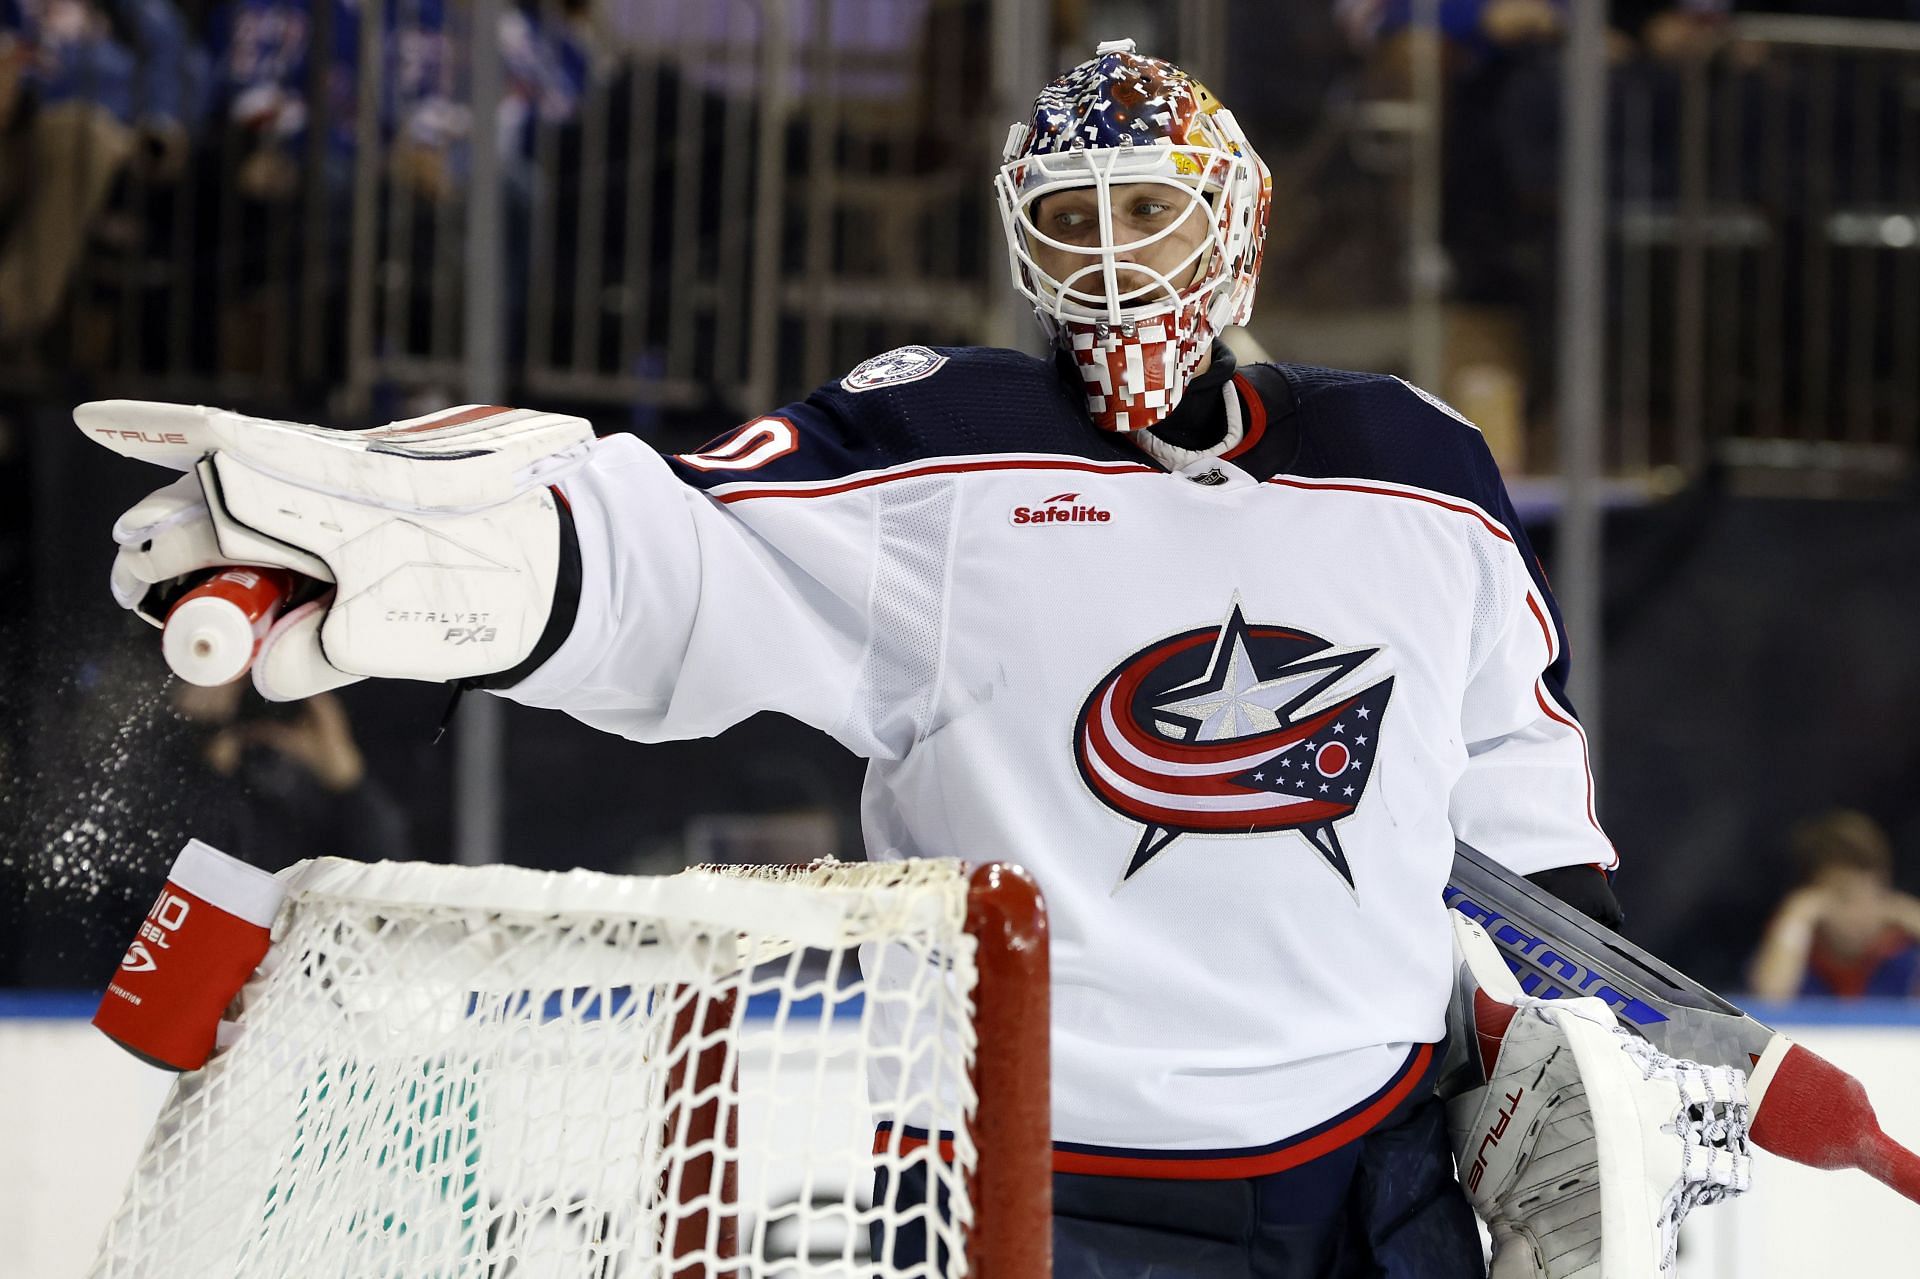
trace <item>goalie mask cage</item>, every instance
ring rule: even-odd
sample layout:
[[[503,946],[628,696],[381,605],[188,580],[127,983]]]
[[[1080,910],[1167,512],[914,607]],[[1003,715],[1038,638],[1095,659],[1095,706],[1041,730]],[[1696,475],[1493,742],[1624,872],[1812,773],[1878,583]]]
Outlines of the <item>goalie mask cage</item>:
[[[294,868],[268,960],[238,998],[238,1036],[202,1070],[182,1075],[165,1103],[91,1274],[102,1279],[524,1279],[887,1276],[1029,1279],[1049,1273],[1048,982],[1045,911],[1031,882],[1016,868],[930,861],[781,868],[702,868],[663,878],[324,859]],[[876,1169],[891,1189],[874,1202]]]

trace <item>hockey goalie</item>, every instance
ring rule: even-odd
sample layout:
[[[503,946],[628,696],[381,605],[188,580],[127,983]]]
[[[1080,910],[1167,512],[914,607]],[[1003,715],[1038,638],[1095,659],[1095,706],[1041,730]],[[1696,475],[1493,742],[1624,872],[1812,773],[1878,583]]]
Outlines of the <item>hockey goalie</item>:
[[[1231,113],[1186,72],[1117,40],[1046,87],[1010,133],[995,180],[1014,284],[1035,306],[1054,353],[911,346],[880,354],[694,452],[671,456],[564,415],[476,406],[359,433],[125,400],[82,406],[83,429],[191,472],[128,512],[116,529],[115,599],[159,625],[211,569],[250,564],[298,577],[284,613],[235,629],[260,692],[287,701],[368,678],[412,678],[488,690],[642,742],[706,737],[763,710],[811,724],[869,762],[861,816],[871,860],[1017,858],[1045,891],[1052,931],[1052,1273],[1067,1279],[1478,1279],[1487,1269],[1475,1211],[1491,1229],[1498,1279],[1652,1279],[1671,1271],[1681,1217],[1748,1184],[1741,1077],[1656,1054],[1593,1000],[1530,1000],[1472,929],[1451,935],[1442,897],[1458,839],[1597,919],[1618,918],[1582,731],[1566,698],[1567,643],[1557,606],[1484,438],[1450,406],[1395,377],[1238,358],[1221,334],[1250,317],[1273,180]],[[874,1192],[897,1209],[937,1207],[939,1192],[902,1176]],[[940,1247],[894,1240],[893,1269],[925,1275]]]

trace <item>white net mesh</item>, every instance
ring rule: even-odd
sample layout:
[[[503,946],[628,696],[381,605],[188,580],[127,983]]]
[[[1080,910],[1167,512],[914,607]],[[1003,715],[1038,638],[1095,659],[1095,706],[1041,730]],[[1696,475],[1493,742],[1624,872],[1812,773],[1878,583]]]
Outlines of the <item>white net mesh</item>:
[[[275,951],[240,998],[239,1037],[204,1069],[181,1077],[161,1114],[92,1273],[104,1277],[411,1277],[963,1275],[972,1169],[974,939],[966,933],[967,875],[957,862],[844,865],[800,871],[694,871],[663,878],[324,861],[302,866],[275,928]],[[913,1203],[871,1203],[876,1168],[894,1185],[925,1185]],[[893,1096],[866,1101],[868,1075],[901,1082]]]

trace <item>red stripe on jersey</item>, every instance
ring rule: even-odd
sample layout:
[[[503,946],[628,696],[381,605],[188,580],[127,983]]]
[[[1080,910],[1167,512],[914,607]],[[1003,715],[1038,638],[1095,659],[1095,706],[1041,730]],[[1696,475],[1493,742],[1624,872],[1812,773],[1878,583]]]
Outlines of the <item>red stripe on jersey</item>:
[[[1130,1156],[1054,1150],[1053,1171],[1079,1174],[1175,1180],[1220,1180],[1262,1176],[1297,1167],[1362,1137],[1378,1125],[1424,1081],[1434,1050],[1434,1044],[1419,1045],[1400,1074],[1377,1096],[1341,1123],[1300,1141],[1257,1154],[1191,1159],[1172,1151],[1163,1156]]]
[[[1536,680],[1535,692],[1536,702],[1548,717],[1572,729],[1581,745],[1587,794],[1586,809],[1590,824],[1605,838],[1605,833],[1597,821],[1594,783],[1587,740],[1583,728],[1568,715],[1562,714],[1549,704],[1543,681]],[[1547,648],[1549,663],[1557,659],[1557,647],[1552,626],[1532,592],[1528,591],[1526,601],[1542,632]],[[1609,848],[1614,852],[1613,863],[1607,869],[1618,866],[1618,851],[1613,849],[1609,838]]]
[[[1231,382],[1239,391],[1247,412],[1247,422],[1245,434],[1241,442],[1221,455],[1223,460],[1232,460],[1246,453],[1256,445],[1263,435],[1266,427],[1266,412],[1264,404],[1245,375],[1236,373]]]
[[[933,1144],[928,1138],[902,1129],[897,1140],[897,1154],[904,1157]],[[895,1151],[893,1131],[889,1126],[883,1125],[876,1129],[872,1152],[876,1156],[884,1156]],[[952,1164],[955,1160],[954,1140],[949,1137],[941,1137],[936,1145],[941,1161]]]
[[[1547,647],[1549,664],[1558,657],[1558,646],[1550,624],[1531,591],[1526,594],[1526,601],[1542,631]]]
[[[1097,711],[1089,715],[1085,732],[1076,747],[1088,782],[1120,810],[1139,820],[1153,820],[1179,830],[1198,832],[1244,832],[1257,825],[1293,825],[1345,816],[1351,806],[1322,800],[1306,800],[1273,791],[1270,802],[1254,807],[1221,809],[1164,807],[1119,790],[1093,766],[1093,753],[1097,751],[1100,763],[1126,781],[1171,798],[1217,796],[1244,797],[1261,795],[1258,789],[1232,783],[1230,773],[1191,775],[1154,772],[1138,767],[1118,753]],[[1276,756],[1281,748],[1275,745],[1270,752]],[[1319,718],[1330,723],[1331,714]]]
[[[1351,806],[1317,799],[1285,802],[1286,797],[1277,791],[1272,802],[1259,807],[1216,810],[1193,808],[1167,808],[1119,791],[1095,771],[1087,752],[1089,742],[1081,741],[1078,755],[1087,781],[1114,806],[1136,821],[1157,823],[1180,833],[1242,834],[1257,829],[1281,829],[1344,817],[1351,812]],[[1125,775],[1124,763],[1103,755],[1102,762]],[[1257,791],[1242,789],[1238,794],[1255,795]],[[1148,788],[1164,791],[1166,785],[1153,785]]]
[[[1134,463],[1100,463],[1059,459],[1021,461],[986,461],[938,464],[869,476],[836,484],[806,488],[759,488],[708,494],[718,501],[727,503],[756,498],[808,498],[830,496],[890,482],[941,474],[952,474],[992,470],[1074,471],[1107,474],[1163,474],[1156,468]]]
[[[1586,821],[1603,837],[1608,834],[1599,827],[1599,815],[1594,808],[1594,765],[1586,747],[1586,733],[1569,715],[1556,711],[1548,700],[1548,690],[1542,680],[1534,680],[1534,702],[1556,724],[1565,724],[1580,741],[1580,772],[1586,773]],[[1612,866],[1607,866],[1607,871],[1620,864],[1619,848],[1614,850]],[[1613,841],[1607,838],[1607,847],[1613,850]]]
[[[1310,490],[1324,490],[1356,492],[1400,498],[1422,502],[1476,518],[1495,536],[1512,544],[1514,540],[1511,534],[1476,508],[1447,501],[1431,494],[1349,483],[1306,481],[1291,477],[1274,476],[1265,483]]]
[[[1452,503],[1433,495],[1354,484],[1312,482],[1276,476],[1265,482],[1297,488],[1361,492],[1421,501],[1476,518],[1491,532],[1502,540],[1513,543],[1513,536],[1477,509]],[[1595,810],[1593,779],[1587,742],[1584,732],[1575,721],[1549,707],[1542,687],[1536,683],[1536,700],[1549,717],[1573,729],[1581,744],[1587,789],[1587,815],[1595,830],[1604,835]],[[1530,590],[1526,600],[1541,627],[1548,646],[1549,663],[1557,657],[1557,648],[1551,627]],[[1618,865],[1618,854],[1615,850],[1614,865]]]
[[[1229,757],[1228,766],[1217,771],[1191,773],[1175,770],[1181,764],[1209,764],[1216,761],[1195,760],[1171,750],[1148,753],[1162,768],[1143,766],[1128,758],[1110,733],[1099,708],[1088,715],[1083,752],[1095,753],[1102,764],[1126,781],[1172,795],[1192,797],[1209,796],[1243,796],[1254,792],[1248,787],[1236,784],[1230,779],[1280,755],[1288,747],[1306,741],[1304,734],[1291,742],[1270,734],[1263,746],[1260,739],[1236,739],[1250,747],[1244,757]],[[1242,758],[1245,762],[1236,764],[1229,761]]]

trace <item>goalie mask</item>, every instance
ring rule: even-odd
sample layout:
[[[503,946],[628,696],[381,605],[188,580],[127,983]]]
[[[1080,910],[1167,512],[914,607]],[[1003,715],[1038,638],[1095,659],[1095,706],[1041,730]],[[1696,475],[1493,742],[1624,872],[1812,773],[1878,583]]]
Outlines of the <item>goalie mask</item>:
[[[1103,429],[1126,432],[1150,428],[1171,413],[1220,330],[1247,321],[1253,305],[1271,190],[1270,177],[1233,117],[1200,83],[1166,61],[1137,54],[1131,39],[1101,44],[1095,56],[1048,85],[1036,99],[1034,119],[1011,129],[995,186],[1010,249],[1013,279],[1058,347],[1069,352],[1082,379],[1092,421]]]

